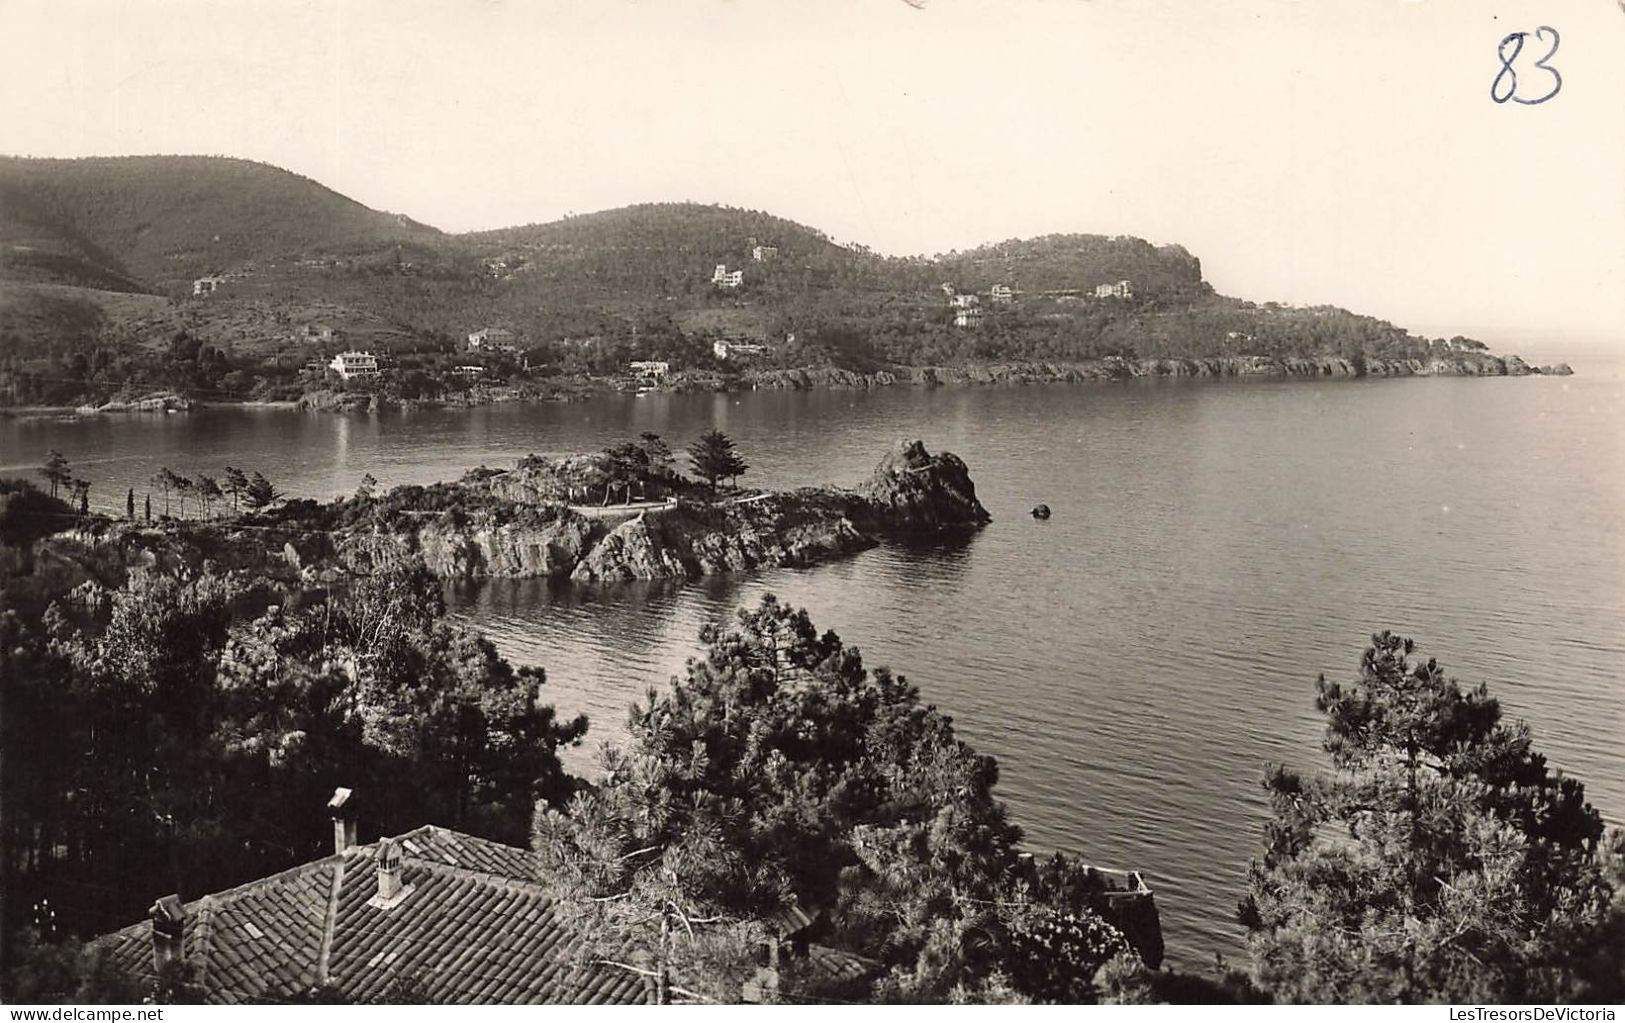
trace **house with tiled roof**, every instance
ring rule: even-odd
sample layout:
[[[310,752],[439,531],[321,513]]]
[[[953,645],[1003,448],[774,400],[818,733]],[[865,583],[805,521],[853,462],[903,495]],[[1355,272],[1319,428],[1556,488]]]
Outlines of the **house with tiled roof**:
[[[376,1003],[410,992],[410,1000],[454,1004],[644,1004],[656,1001],[655,983],[645,972],[593,962],[581,954],[580,941],[536,876],[532,854],[527,850],[430,825],[368,844],[358,844],[351,793],[340,788],[329,805],[334,819],[335,853],[258,880],[185,903],[172,895],[157,901],[148,919],[97,939],[118,967],[141,983],[152,984],[167,963],[182,959],[192,967],[204,1001],[217,1004],[280,1003],[298,1000],[325,989],[352,1003]],[[837,978],[861,976],[869,970],[866,959],[813,945],[807,961],[822,974]]]

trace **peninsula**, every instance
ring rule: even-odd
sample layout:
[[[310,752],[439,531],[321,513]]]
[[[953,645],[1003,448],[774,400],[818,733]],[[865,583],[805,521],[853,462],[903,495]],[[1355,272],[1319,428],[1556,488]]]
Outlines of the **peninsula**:
[[[439,579],[550,578],[593,584],[632,580],[679,579],[772,566],[807,566],[872,547],[888,536],[915,536],[974,529],[990,521],[963,461],[949,452],[931,454],[919,440],[900,441],[882,456],[872,474],[852,488],[808,487],[788,491],[726,490],[684,478],[658,456],[658,437],[600,452],[560,458],[529,456],[511,470],[478,468],[453,483],[400,487],[376,496],[366,492],[329,502],[292,500],[261,511],[206,519],[163,519],[155,524],[87,515],[79,524],[41,537],[30,546],[3,548],[18,563],[0,566],[16,578],[19,588],[86,596],[122,585],[130,569],[142,566],[170,571],[200,569],[206,563],[262,578],[334,583],[405,561],[420,561]]]

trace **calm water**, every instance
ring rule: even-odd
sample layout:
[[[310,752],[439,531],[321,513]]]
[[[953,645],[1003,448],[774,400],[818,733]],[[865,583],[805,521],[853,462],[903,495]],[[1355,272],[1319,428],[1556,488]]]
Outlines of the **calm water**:
[[[249,409],[142,418],[0,420],[0,468],[25,472],[53,446],[96,481],[95,504],[122,509],[124,490],[166,464],[184,473],[215,472],[226,463],[263,471],[293,495],[348,493],[368,471],[386,485],[451,478],[473,464],[506,465],[525,453],[590,449],[652,428],[680,445],[713,423],[738,439],[756,485],[857,481],[900,435],[964,456],[995,523],[962,543],[885,547],[820,568],[589,592],[535,582],[499,582],[457,595],[457,607],[517,660],[545,665],[560,710],[592,715],[595,743],[621,733],[627,700],[679,672],[701,625],[769,591],[810,609],[816,622],[906,675],[1003,766],[1001,789],[1034,846],[1068,848],[1099,864],[1143,868],[1156,886],[1172,953],[1187,964],[1241,947],[1231,917],[1265,808],[1258,783],[1265,760],[1315,766],[1321,725],[1311,703],[1317,672],[1352,674],[1369,632],[1387,626],[1414,636],[1463,681],[1486,681],[1515,713],[1529,719],[1555,764],[1587,781],[1591,798],[1614,823],[1625,817],[1625,540],[1625,376],[1616,364],[1578,364],[1574,379],[1200,382],[622,399],[572,405],[338,416]],[[1044,524],[1026,514],[1040,500],[1056,511]]]

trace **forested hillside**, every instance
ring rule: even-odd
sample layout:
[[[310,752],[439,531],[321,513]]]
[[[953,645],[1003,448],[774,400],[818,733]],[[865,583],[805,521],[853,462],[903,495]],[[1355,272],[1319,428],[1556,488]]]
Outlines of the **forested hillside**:
[[[1423,339],[1386,322],[1336,309],[1260,305],[1213,294],[1197,258],[1178,245],[1155,246],[1137,238],[1071,234],[1012,240],[932,257],[888,257],[760,211],[685,203],[646,204],[495,231],[450,236],[402,216],[371,210],[306,178],[251,161],[200,156],[69,160],[0,159],[0,405],[95,403],[166,384],[207,399],[296,398],[316,390],[347,388],[321,368],[342,348],[370,348],[396,360],[370,388],[386,399],[443,398],[502,384],[518,395],[549,394],[624,377],[631,360],[662,359],[700,386],[750,386],[762,374],[809,371],[888,379],[920,367],[1098,363],[1110,359],[1337,359],[1364,373],[1366,360],[1479,360],[1464,371],[1493,372],[1475,341]],[[487,326],[512,332],[514,352],[462,351],[466,335]],[[718,342],[756,346],[728,358],[712,354]]]
[[[154,289],[182,285],[201,275],[231,269],[248,262],[305,255],[373,249],[390,244],[437,239],[440,232],[402,217],[372,210],[306,178],[264,164],[228,158],[155,156],[61,160],[0,158],[0,198],[5,211],[0,223],[9,247],[32,236],[38,248],[64,247],[107,269],[132,275]]]

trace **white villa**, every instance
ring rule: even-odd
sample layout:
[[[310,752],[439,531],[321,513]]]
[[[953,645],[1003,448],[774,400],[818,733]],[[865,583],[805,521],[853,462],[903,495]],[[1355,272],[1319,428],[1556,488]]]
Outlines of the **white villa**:
[[[753,246],[751,251],[753,260],[758,262],[762,262],[775,258],[778,254],[778,248],[775,246],[763,245],[758,244]]]
[[[669,375],[669,361],[634,361],[629,364],[629,371],[634,375],[650,381],[662,381]]]
[[[1094,296],[1098,298],[1113,298],[1128,299],[1133,297],[1133,290],[1130,280],[1121,280],[1113,284],[1105,284],[1097,285],[1094,290]]]
[[[713,344],[713,352],[716,358],[724,360],[739,356],[753,356],[762,354],[766,349],[762,344],[738,342],[718,339]]]
[[[336,355],[328,366],[344,380],[376,378],[379,374],[379,365],[377,356],[372,352],[348,351]]]
[[[999,304],[1008,304],[1013,301],[1014,295],[1014,291],[1010,286],[1003,284],[996,284],[990,289],[989,296],[992,302]]]
[[[726,264],[716,264],[712,279],[713,285],[726,288],[739,288],[743,282],[743,270],[729,271]]]
[[[498,327],[487,327],[467,335],[467,350],[473,352],[505,352],[510,353],[516,351],[513,343],[515,336],[512,331]]]

